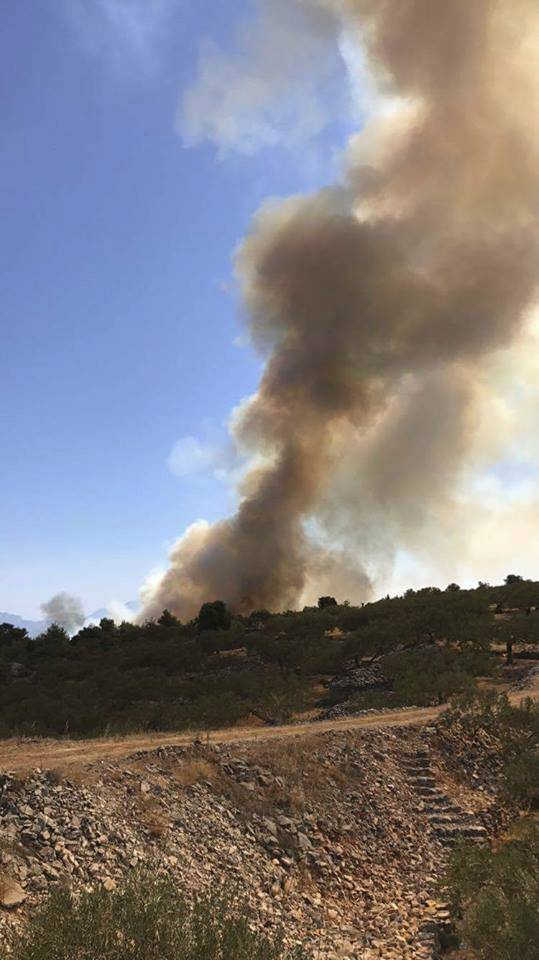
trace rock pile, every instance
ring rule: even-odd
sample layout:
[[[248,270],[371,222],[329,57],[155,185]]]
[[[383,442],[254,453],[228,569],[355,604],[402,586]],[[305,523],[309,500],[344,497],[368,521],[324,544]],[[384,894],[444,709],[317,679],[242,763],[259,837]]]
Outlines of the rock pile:
[[[523,676],[514,683],[512,689],[516,691],[526,691],[534,686],[539,676],[539,663],[525,672]]]
[[[214,746],[196,741],[190,748],[165,747],[120,761],[98,763],[76,773],[35,770],[23,779],[5,773],[0,781],[0,922],[21,922],[54,884],[65,882],[86,887],[101,884],[111,890],[130,871],[143,866],[170,875],[189,890],[202,890],[223,882],[239,889],[251,908],[257,924],[268,932],[284,927],[287,940],[326,960],[350,957],[360,960],[424,960],[432,956],[432,939],[441,908],[433,892],[444,861],[444,847],[410,780],[410,759],[426,742],[419,729],[405,727],[395,730],[330,732],[277,740]]]
[[[368,666],[350,666],[345,673],[332,678],[329,684],[329,688],[332,693],[339,692],[366,691],[364,690],[377,689],[387,688],[390,683],[383,671],[382,667],[379,663],[375,663]]]

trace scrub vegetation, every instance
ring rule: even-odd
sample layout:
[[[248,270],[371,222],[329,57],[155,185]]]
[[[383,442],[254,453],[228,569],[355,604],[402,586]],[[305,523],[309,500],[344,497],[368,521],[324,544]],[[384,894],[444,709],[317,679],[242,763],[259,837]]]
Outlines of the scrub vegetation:
[[[245,722],[283,722],[305,711],[330,707],[346,698],[348,710],[443,703],[455,694],[474,692],[477,677],[494,677],[502,667],[507,643],[514,651],[529,649],[539,639],[539,584],[510,574],[503,586],[480,585],[474,590],[461,590],[453,583],[444,591],[432,587],[358,606],[323,596],[318,606],[276,614],[262,609],[247,616],[236,615],[221,601],[204,604],[198,617],[185,624],[165,610],[156,622],[115,624],[110,618],[83,628],[71,638],[56,624],[33,640],[23,630],[7,624],[0,625],[0,736],[23,735],[79,736],[220,727]],[[343,688],[332,681],[355,669],[375,665],[387,681],[374,688]]]
[[[142,875],[131,879],[119,890],[107,891],[101,887],[75,895],[66,889],[56,889],[37,913],[21,931],[11,935],[8,955],[13,960],[111,960],[240,960],[300,960],[300,954],[287,952],[278,936],[271,940],[251,930],[249,914],[231,898],[221,892],[192,898],[185,896],[169,879],[157,880]]]

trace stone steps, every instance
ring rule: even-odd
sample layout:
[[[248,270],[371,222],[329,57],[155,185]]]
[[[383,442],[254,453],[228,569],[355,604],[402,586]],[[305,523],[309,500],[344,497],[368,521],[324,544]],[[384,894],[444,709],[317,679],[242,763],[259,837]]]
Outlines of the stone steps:
[[[455,809],[453,804],[444,795],[439,792],[435,792],[428,796],[428,805],[431,807],[435,807],[438,811],[442,808],[447,808],[453,810]]]
[[[441,797],[440,792],[436,786],[434,786],[419,784],[420,785],[414,784],[412,780],[410,784],[414,787],[416,792],[422,797],[428,798],[437,797]]]
[[[433,813],[427,812],[427,818],[431,825],[440,826],[450,824],[454,824],[455,820],[454,814],[450,813],[443,813],[435,812]]]
[[[466,839],[476,841],[486,840],[488,835],[485,828],[477,826],[468,826],[455,823],[452,824],[435,826],[434,831],[437,836],[447,842],[455,843],[462,839]]]
[[[415,785],[419,786],[428,787],[436,787],[436,781],[434,777],[425,775],[417,776],[417,775],[409,779],[412,779]]]
[[[418,812],[426,818],[429,828],[443,846],[449,849],[463,839],[478,842],[486,841],[488,837],[486,829],[477,823],[473,815],[468,813],[451,800],[439,787],[431,767],[428,751],[420,750],[406,758],[405,765],[408,781],[418,797]],[[441,934],[451,921],[450,913],[445,904],[441,904],[439,908],[423,922],[418,933],[417,956],[432,959],[437,953]]]
[[[410,785],[421,799],[420,812],[425,815],[434,833],[444,846],[451,846],[460,839],[467,839],[477,842],[487,839],[487,830],[477,823],[472,815],[463,810],[441,791],[431,768],[427,750],[419,750],[407,758],[405,764]]]

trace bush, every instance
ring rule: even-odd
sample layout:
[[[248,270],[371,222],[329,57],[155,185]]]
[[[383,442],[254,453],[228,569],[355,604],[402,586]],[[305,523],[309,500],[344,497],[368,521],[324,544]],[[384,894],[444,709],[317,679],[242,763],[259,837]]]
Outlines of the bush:
[[[442,703],[455,693],[473,689],[474,683],[472,672],[469,668],[469,658],[467,654],[450,649],[434,647],[389,655],[382,660],[384,673],[393,678],[396,697],[399,703],[420,706]]]
[[[206,602],[201,607],[198,616],[198,626],[200,630],[228,630],[231,624],[231,614],[224,602],[219,600],[211,602]]]
[[[248,618],[249,624],[262,624],[266,622],[272,618],[272,614],[269,610],[265,609],[260,609],[251,612]]]
[[[351,657],[358,661],[379,659],[394,689],[374,697],[383,706],[437,703],[473,685],[473,677],[493,674],[502,659],[489,653],[490,641],[503,639],[505,630],[518,642],[534,643],[539,637],[539,582],[519,581],[508,586],[443,592],[431,587],[356,607],[333,603],[275,614],[261,609],[246,617],[234,615],[219,601],[203,605],[199,618],[184,624],[166,610],[157,621],[115,626],[107,617],[98,625],[83,628],[71,639],[58,630],[31,641],[24,630],[0,624],[0,714],[4,735],[86,736],[154,729],[183,729],[188,726],[212,727],[247,719],[254,710],[273,719],[288,719],[293,713],[316,706],[327,678],[348,670]],[[521,610],[508,622],[494,620],[492,607],[497,604]],[[11,664],[21,664],[20,674],[14,675]]]
[[[323,596],[318,599],[318,608],[323,609],[332,606],[336,606],[337,602],[335,598],[331,596]]]
[[[508,762],[504,768],[504,781],[502,787],[502,794],[508,800],[517,802],[520,807],[528,809],[537,809],[539,805],[539,754],[535,751],[527,750]]]
[[[472,692],[454,699],[449,709],[442,714],[439,722],[443,725],[460,728],[469,740],[473,741],[483,732],[496,739],[499,744],[499,758],[501,766],[500,791],[505,800],[517,807],[528,809],[537,806],[539,798],[539,705],[530,698],[524,698],[518,706],[512,706],[506,695],[491,690]]]
[[[522,575],[513,574],[508,574],[505,579],[505,584],[510,585],[524,581]]]
[[[66,890],[56,890],[22,932],[12,934],[9,945],[12,960],[139,960],[283,960],[293,956],[285,951],[279,939],[272,941],[252,931],[248,914],[238,906],[234,899],[223,894],[200,896],[191,901],[178,891],[170,880],[156,880],[139,874],[118,891],[108,892],[101,888],[75,896]]]
[[[496,851],[484,848],[464,846],[456,849],[452,854],[449,866],[445,892],[455,916],[458,929],[465,940],[482,960],[537,960],[539,939],[539,826],[534,822],[524,822],[512,837]]]

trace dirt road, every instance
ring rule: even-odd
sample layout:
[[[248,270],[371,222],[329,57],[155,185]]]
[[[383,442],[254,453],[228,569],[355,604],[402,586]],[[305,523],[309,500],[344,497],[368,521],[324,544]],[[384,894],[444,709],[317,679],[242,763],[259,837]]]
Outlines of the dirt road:
[[[65,771],[70,767],[86,765],[100,759],[107,760],[122,758],[141,750],[152,750],[159,746],[172,745],[188,745],[198,737],[213,743],[228,743],[302,736],[330,730],[336,731],[360,728],[378,728],[427,723],[437,717],[444,707],[418,709],[410,708],[369,714],[337,720],[331,720],[272,727],[238,727],[208,732],[191,731],[178,734],[170,733],[143,734],[117,738],[106,738],[86,740],[14,739],[0,741],[0,771],[22,772],[38,767],[43,769]],[[539,676],[532,687],[522,692],[512,693],[509,699],[517,705],[525,695],[539,700]]]

